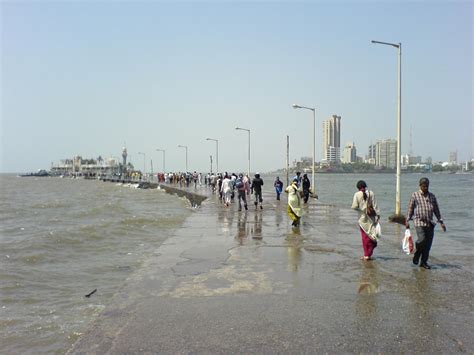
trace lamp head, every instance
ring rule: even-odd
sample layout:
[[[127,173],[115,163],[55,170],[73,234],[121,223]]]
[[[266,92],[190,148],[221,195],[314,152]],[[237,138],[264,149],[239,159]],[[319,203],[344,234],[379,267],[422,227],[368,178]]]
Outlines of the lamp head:
[[[296,104],[293,104],[292,107],[295,109],[300,108],[302,107]]]

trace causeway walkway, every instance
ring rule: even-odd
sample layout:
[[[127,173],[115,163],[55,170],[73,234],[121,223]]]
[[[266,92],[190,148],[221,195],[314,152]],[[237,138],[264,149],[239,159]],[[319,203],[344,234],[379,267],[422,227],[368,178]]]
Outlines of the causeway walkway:
[[[404,226],[383,222],[384,235],[375,251],[376,260],[368,262],[361,261],[362,248],[356,214],[348,208],[340,208],[311,200],[299,231],[292,229],[286,211],[286,196],[276,202],[274,195],[264,195],[264,210],[259,210],[249,203],[249,211],[238,212],[236,203],[226,209],[206,187],[188,191],[207,197],[182,226],[159,247],[139,271],[133,274],[90,328],[70,350],[70,354],[124,354],[147,353],[176,354],[293,353],[474,353],[472,274],[471,269],[462,264],[468,260],[444,260],[430,259],[433,269],[425,270],[412,265],[410,257],[403,254],[400,249]]]

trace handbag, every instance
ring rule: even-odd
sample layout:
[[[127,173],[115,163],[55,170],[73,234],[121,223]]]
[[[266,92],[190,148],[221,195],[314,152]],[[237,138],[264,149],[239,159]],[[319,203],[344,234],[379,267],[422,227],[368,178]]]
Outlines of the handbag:
[[[413,238],[411,234],[411,232],[409,228],[408,227],[405,231],[405,233],[404,237],[402,241],[402,249],[405,254],[409,255],[413,253],[414,251],[414,245]]]
[[[367,215],[370,217],[374,217],[376,216],[376,212],[373,206],[372,201],[370,196],[370,192],[368,193],[367,206]]]
[[[376,237],[379,238],[382,236],[382,231],[380,223],[379,222],[376,224],[375,231]]]

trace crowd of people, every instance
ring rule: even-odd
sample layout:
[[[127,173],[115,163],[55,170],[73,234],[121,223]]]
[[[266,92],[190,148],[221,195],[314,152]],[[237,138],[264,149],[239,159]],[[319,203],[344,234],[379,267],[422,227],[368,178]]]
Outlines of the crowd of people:
[[[264,183],[259,173],[256,173],[253,179],[251,181],[248,175],[231,173],[233,174],[225,173],[223,174],[211,174],[205,177],[205,183],[211,187],[213,193],[217,194],[219,196],[219,200],[223,203],[225,207],[229,207],[236,197],[237,195],[238,205],[238,210],[241,211],[243,206],[248,211],[248,198],[252,193],[255,198],[254,204],[256,209],[259,207],[263,209],[262,187]]]
[[[218,200],[227,208],[237,199],[239,211],[248,210],[249,201],[251,194],[255,209],[263,209],[263,200],[262,189],[264,182],[259,173],[255,174],[251,181],[249,175],[231,173],[210,173],[204,176],[200,173],[172,173],[158,174],[158,182],[177,184],[181,187],[188,187],[192,185],[196,188],[203,185],[208,186],[214,194],[218,195]],[[414,192],[409,202],[405,225],[408,230],[410,226],[410,221],[413,220],[417,236],[416,247],[413,258],[413,264],[418,265],[423,268],[430,269],[428,262],[429,254],[433,240],[435,224],[440,223],[442,230],[446,232],[446,227],[443,221],[435,195],[429,192],[429,182],[428,178],[422,178],[419,183],[419,191]],[[376,200],[374,192],[369,190],[365,181],[361,180],[356,183],[357,192],[353,195],[352,209],[359,211],[358,225],[361,235],[364,254],[362,260],[373,260],[373,253],[380,235],[380,210]],[[304,205],[308,203],[310,196],[317,198],[315,192],[311,190],[311,184],[307,174],[297,172],[291,181],[290,185],[283,189],[284,183],[277,176],[273,184],[276,196],[279,201],[284,190],[288,197],[287,211],[293,228],[299,228],[301,219],[305,212]],[[433,222],[433,216],[437,217],[437,222]]]

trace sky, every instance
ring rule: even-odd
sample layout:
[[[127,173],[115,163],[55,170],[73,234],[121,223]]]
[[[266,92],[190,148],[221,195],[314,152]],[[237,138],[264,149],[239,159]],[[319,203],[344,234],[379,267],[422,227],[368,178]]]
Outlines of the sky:
[[[330,1],[275,2],[265,1],[186,2],[160,1],[1,1],[1,79],[0,172],[26,172],[49,168],[64,159],[79,155],[84,158],[121,157],[122,148],[126,145],[131,163],[140,168],[162,170],[164,148],[167,172],[185,170],[185,150],[177,145],[188,146],[188,171],[209,171],[211,154],[216,165],[216,143],[205,138],[218,139],[219,170],[233,172],[247,171],[248,132],[235,130],[236,125],[251,130],[251,172],[264,172],[286,167],[286,136],[290,141],[290,161],[312,156],[313,116],[311,111],[291,108],[293,103],[316,108],[316,161],[322,158],[322,122],[335,114],[341,116],[341,146],[354,141],[358,156],[366,156],[369,145],[379,139],[397,138],[397,48],[373,44],[371,40],[402,43],[402,154],[411,153],[446,162],[451,151],[457,151],[459,161],[470,160],[474,153],[472,89],[473,7],[471,1]]]

